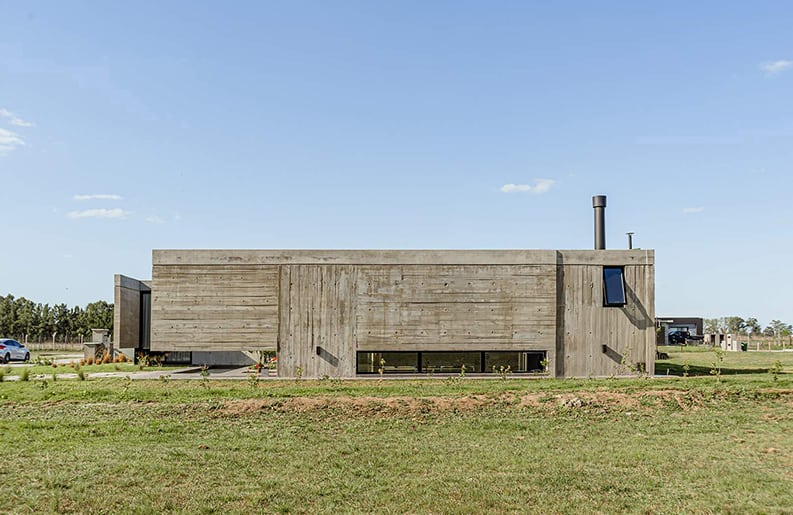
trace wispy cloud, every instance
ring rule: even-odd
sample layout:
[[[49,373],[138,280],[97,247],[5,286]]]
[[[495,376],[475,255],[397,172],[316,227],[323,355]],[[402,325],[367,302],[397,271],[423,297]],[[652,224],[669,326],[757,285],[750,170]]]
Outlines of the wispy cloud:
[[[765,72],[766,76],[770,77],[778,74],[792,67],[793,67],[793,61],[789,60],[779,60],[775,61],[764,62],[760,65],[760,69]]]
[[[535,179],[534,185],[526,184],[513,184],[511,183],[503,185],[500,189],[502,192],[507,193],[526,192],[536,194],[540,194],[548,192],[555,183],[555,181],[551,179]]]
[[[160,217],[156,216],[150,216],[145,219],[146,222],[158,224],[164,224],[165,220]]]
[[[126,218],[129,214],[129,212],[119,208],[112,209],[91,209],[79,211],[71,211],[67,213],[67,217],[74,219],[89,218],[99,218],[122,219]]]
[[[4,108],[0,108],[0,118],[3,118],[7,119],[9,124],[19,127],[34,127],[35,123],[28,121],[24,120],[20,118],[10,111]]]
[[[703,207],[686,207],[681,210],[685,214],[699,213],[704,211],[706,209]]]
[[[25,145],[25,141],[16,133],[2,128],[0,128],[0,156],[5,156],[19,147]]]
[[[95,200],[120,200],[124,197],[116,194],[77,194],[79,195],[74,195],[73,199],[78,201]]]

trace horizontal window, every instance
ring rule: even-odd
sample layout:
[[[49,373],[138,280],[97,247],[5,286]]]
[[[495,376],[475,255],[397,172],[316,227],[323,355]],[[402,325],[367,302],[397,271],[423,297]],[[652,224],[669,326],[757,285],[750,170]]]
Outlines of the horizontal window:
[[[546,351],[460,351],[384,352],[357,352],[357,374],[368,374],[452,373],[456,374],[462,372],[465,366],[465,373],[484,373],[507,369],[515,373],[543,372],[545,368]]]

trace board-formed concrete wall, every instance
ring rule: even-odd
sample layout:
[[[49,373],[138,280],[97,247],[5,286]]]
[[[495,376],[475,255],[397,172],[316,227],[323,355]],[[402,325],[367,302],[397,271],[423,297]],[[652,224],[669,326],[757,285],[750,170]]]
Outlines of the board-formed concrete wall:
[[[654,361],[654,251],[634,250],[555,251],[551,250],[438,251],[320,250],[154,250],[153,257],[151,349],[157,351],[229,351],[278,350],[279,375],[313,377],[354,377],[357,351],[440,351],[545,350],[553,376],[603,376],[623,374],[637,362],[652,372]],[[603,307],[603,265],[624,267],[628,303],[621,307]]]
[[[149,283],[118,274],[114,278],[114,332],[113,339],[115,347],[123,350],[140,348],[140,326],[141,292],[151,291]]]

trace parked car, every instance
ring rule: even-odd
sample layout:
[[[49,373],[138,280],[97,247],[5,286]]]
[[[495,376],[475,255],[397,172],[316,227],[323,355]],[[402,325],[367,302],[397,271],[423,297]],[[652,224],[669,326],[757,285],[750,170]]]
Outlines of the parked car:
[[[688,341],[700,341],[704,339],[704,337],[700,335],[692,335],[685,331],[676,331],[668,334],[669,343],[673,345],[686,345]]]
[[[26,347],[15,340],[2,338],[4,339],[0,339],[0,359],[3,363],[7,363],[12,360],[29,361],[30,357],[30,353]]]

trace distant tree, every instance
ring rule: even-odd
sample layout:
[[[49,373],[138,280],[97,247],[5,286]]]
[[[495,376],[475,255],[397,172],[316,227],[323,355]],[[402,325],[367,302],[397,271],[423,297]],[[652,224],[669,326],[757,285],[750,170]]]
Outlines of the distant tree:
[[[715,318],[707,318],[703,320],[704,326],[704,332],[711,334],[717,333],[719,328],[719,319]]]
[[[762,333],[762,329],[757,319],[753,317],[746,319],[745,328],[746,334],[754,336]]]
[[[97,301],[87,305],[85,309],[85,320],[88,326],[86,336],[90,335],[90,330],[96,328],[110,329],[112,333],[113,325],[113,313],[114,309],[113,304],[108,303],[105,301]]]
[[[746,323],[744,319],[740,317],[736,316],[731,316],[729,317],[724,317],[722,320],[722,324],[726,332],[730,334],[743,334]]]

